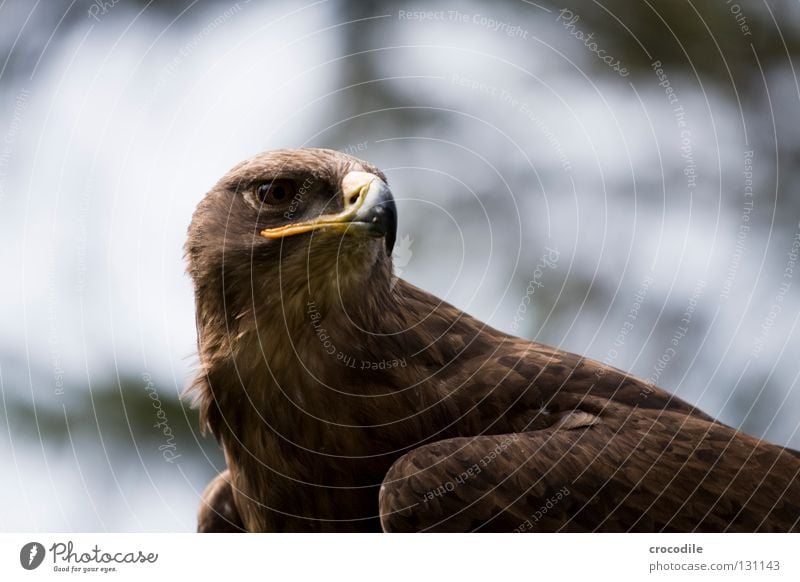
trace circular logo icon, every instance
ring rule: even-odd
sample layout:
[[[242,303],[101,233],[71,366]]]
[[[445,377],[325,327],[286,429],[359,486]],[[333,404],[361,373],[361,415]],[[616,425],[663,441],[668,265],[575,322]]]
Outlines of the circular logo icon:
[[[20,562],[23,568],[27,570],[32,570],[41,565],[45,557],[45,549],[43,545],[37,542],[29,542],[23,546],[20,552]]]

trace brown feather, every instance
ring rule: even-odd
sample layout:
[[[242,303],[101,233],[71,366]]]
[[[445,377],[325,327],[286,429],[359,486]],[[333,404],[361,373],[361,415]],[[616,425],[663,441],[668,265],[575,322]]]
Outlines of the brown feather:
[[[187,255],[195,288],[200,366],[193,390],[204,421],[224,447],[230,476],[211,488],[206,503],[232,523],[239,523],[227,510],[232,499],[244,530],[265,531],[796,531],[800,514],[800,455],[728,428],[682,400],[631,375],[589,359],[504,334],[403,280],[393,282],[391,261],[380,241],[319,234],[267,241],[257,235],[259,229],[288,223],[283,214],[256,211],[243,200],[252,183],[277,177],[312,176],[314,185],[303,203],[307,217],[339,204],[341,179],[350,169],[383,175],[369,163],[327,150],[283,150],[264,154],[237,166],[201,202],[190,226]],[[208,532],[217,522],[201,511],[201,528]]]
[[[235,504],[233,492],[230,482],[230,472],[226,470],[215,478],[206,488],[202,495],[201,505],[198,514],[198,520],[197,532],[202,533],[236,533],[245,531],[241,518]]]

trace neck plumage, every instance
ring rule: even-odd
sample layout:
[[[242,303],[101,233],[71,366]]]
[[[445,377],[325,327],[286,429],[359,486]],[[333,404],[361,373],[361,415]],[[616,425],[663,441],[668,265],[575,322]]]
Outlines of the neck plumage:
[[[275,282],[239,281],[227,275],[195,281],[200,368],[195,388],[203,418],[217,436],[228,426],[235,431],[239,427],[225,420],[245,415],[263,419],[288,407],[310,413],[324,412],[326,397],[341,391],[357,392],[353,386],[345,386],[360,367],[384,369],[379,360],[394,360],[386,352],[396,350],[397,335],[406,325],[400,289],[393,281],[391,261],[376,261],[371,271],[352,277],[324,275],[302,280],[289,274],[281,277],[279,287]]]

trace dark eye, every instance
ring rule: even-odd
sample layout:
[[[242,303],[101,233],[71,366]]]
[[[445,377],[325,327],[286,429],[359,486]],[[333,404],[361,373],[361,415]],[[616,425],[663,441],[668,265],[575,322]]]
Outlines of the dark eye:
[[[256,191],[256,196],[261,203],[268,205],[281,205],[291,200],[295,193],[295,187],[293,181],[286,179],[277,179],[272,181],[263,183],[257,186]]]

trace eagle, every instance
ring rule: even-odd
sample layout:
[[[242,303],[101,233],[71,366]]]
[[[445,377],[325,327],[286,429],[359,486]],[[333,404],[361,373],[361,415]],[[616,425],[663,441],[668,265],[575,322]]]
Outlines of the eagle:
[[[195,295],[198,354],[197,376],[189,388],[204,425],[222,447],[227,467],[203,492],[198,517],[199,532],[420,532],[628,532],[787,532],[800,530],[800,453],[753,437],[728,426],[657,386],[600,362],[499,331],[393,274],[392,256],[399,216],[385,174],[371,163],[327,148],[269,150],[237,165],[201,200],[191,220],[185,250]]]

